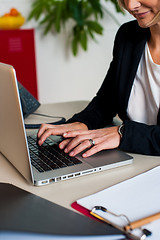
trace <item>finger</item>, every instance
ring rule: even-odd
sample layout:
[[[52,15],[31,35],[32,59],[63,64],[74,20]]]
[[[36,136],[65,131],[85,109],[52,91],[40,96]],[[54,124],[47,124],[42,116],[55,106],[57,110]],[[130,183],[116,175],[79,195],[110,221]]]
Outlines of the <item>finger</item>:
[[[85,140],[76,147],[69,153],[70,156],[74,156],[83,151],[87,148],[89,148],[91,145],[89,141],[90,140]]]
[[[53,134],[56,135],[61,135],[65,132],[67,131],[67,126],[68,128],[67,124],[57,125],[46,124],[42,124],[40,127],[40,128],[37,134],[38,138],[40,138],[47,129],[51,129],[53,130]]]
[[[63,134],[63,137],[68,138],[72,137],[72,138],[77,136],[78,135],[83,135],[87,134],[88,135],[90,131],[86,130],[74,130],[72,131],[73,130],[66,132]]]
[[[84,153],[83,152],[82,157],[86,158],[87,157],[92,156],[92,155],[101,151],[105,149],[104,148],[103,144],[100,144],[96,145],[91,148]]]
[[[52,126],[48,124],[42,124],[39,129],[37,135],[38,138],[40,138],[43,133],[50,127]]]
[[[38,144],[41,146],[47,138],[51,135],[54,135],[52,133],[52,129],[50,128],[46,130],[40,137],[38,141]]]
[[[55,128],[48,128],[40,137],[38,141],[38,145],[39,143],[40,147],[43,143],[49,136],[54,135],[63,135],[59,133],[62,131],[60,131]]]
[[[51,135],[64,135],[62,134],[66,131],[66,127],[64,124],[63,126],[61,125],[59,126],[47,124],[44,124],[40,129],[38,134],[37,136],[39,139],[38,143],[40,144],[38,145],[42,145],[43,143],[46,139],[47,138]]]
[[[87,146],[89,147],[91,146],[91,145],[88,140],[90,137],[89,135],[79,135],[77,136],[72,138],[72,139],[65,149],[64,148],[65,153],[69,153],[70,151],[76,147],[81,143],[86,140],[87,140],[87,144],[88,142]],[[89,144],[89,146],[88,145]]]
[[[62,149],[66,148],[68,144],[71,140],[72,139],[66,139],[62,141],[59,143],[59,148]]]

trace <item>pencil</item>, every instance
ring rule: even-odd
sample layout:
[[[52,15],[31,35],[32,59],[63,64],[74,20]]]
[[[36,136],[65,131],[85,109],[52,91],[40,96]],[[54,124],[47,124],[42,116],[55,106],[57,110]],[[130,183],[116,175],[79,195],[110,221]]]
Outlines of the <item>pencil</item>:
[[[149,223],[158,219],[160,219],[160,212],[157,213],[152,215],[141,219],[136,221],[132,222],[123,228],[127,231],[132,230],[140,227]]]

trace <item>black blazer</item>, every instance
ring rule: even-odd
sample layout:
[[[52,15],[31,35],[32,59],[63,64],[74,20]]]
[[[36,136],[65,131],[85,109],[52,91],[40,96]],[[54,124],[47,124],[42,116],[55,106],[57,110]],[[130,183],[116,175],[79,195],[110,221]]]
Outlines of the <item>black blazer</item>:
[[[68,122],[72,122],[77,121],[85,123],[89,129],[95,129],[104,127],[112,122],[114,116],[118,114],[123,121],[125,126],[124,131],[123,137],[120,144],[119,148],[129,152],[131,152],[152,155],[160,155],[160,110],[157,119],[157,125],[153,125],[151,126],[129,120],[127,114],[127,110],[128,102],[131,90],[133,83],[141,57],[147,40],[150,36],[150,32],[149,28],[145,29],[139,27],[137,21],[131,21],[131,22],[123,24],[118,31],[115,39],[113,53],[113,59],[111,63],[103,83],[96,95],[86,108],[81,112],[73,116]]]

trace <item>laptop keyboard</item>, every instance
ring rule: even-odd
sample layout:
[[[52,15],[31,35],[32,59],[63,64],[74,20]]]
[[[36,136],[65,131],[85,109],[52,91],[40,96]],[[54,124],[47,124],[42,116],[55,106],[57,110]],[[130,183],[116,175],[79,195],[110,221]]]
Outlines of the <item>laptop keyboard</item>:
[[[60,150],[57,144],[54,144],[52,140],[48,139],[44,142],[42,146],[39,146],[37,143],[37,136],[35,135],[33,136],[29,136],[27,137],[30,154],[31,162],[34,167],[40,172],[50,171],[50,170],[67,167],[69,166],[73,166],[77,164],[81,164],[83,162],[74,157],[71,157],[62,150]]]

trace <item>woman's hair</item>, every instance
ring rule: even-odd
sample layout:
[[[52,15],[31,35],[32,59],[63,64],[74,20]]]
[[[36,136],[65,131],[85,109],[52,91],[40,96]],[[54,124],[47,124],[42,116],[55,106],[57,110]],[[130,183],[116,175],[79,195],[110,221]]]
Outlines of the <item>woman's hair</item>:
[[[160,11],[159,11],[152,20],[148,23],[148,27],[149,27],[154,24],[158,22],[159,20],[160,22]]]
[[[125,5],[124,0],[118,0],[118,3],[120,7],[122,10],[126,9]]]

